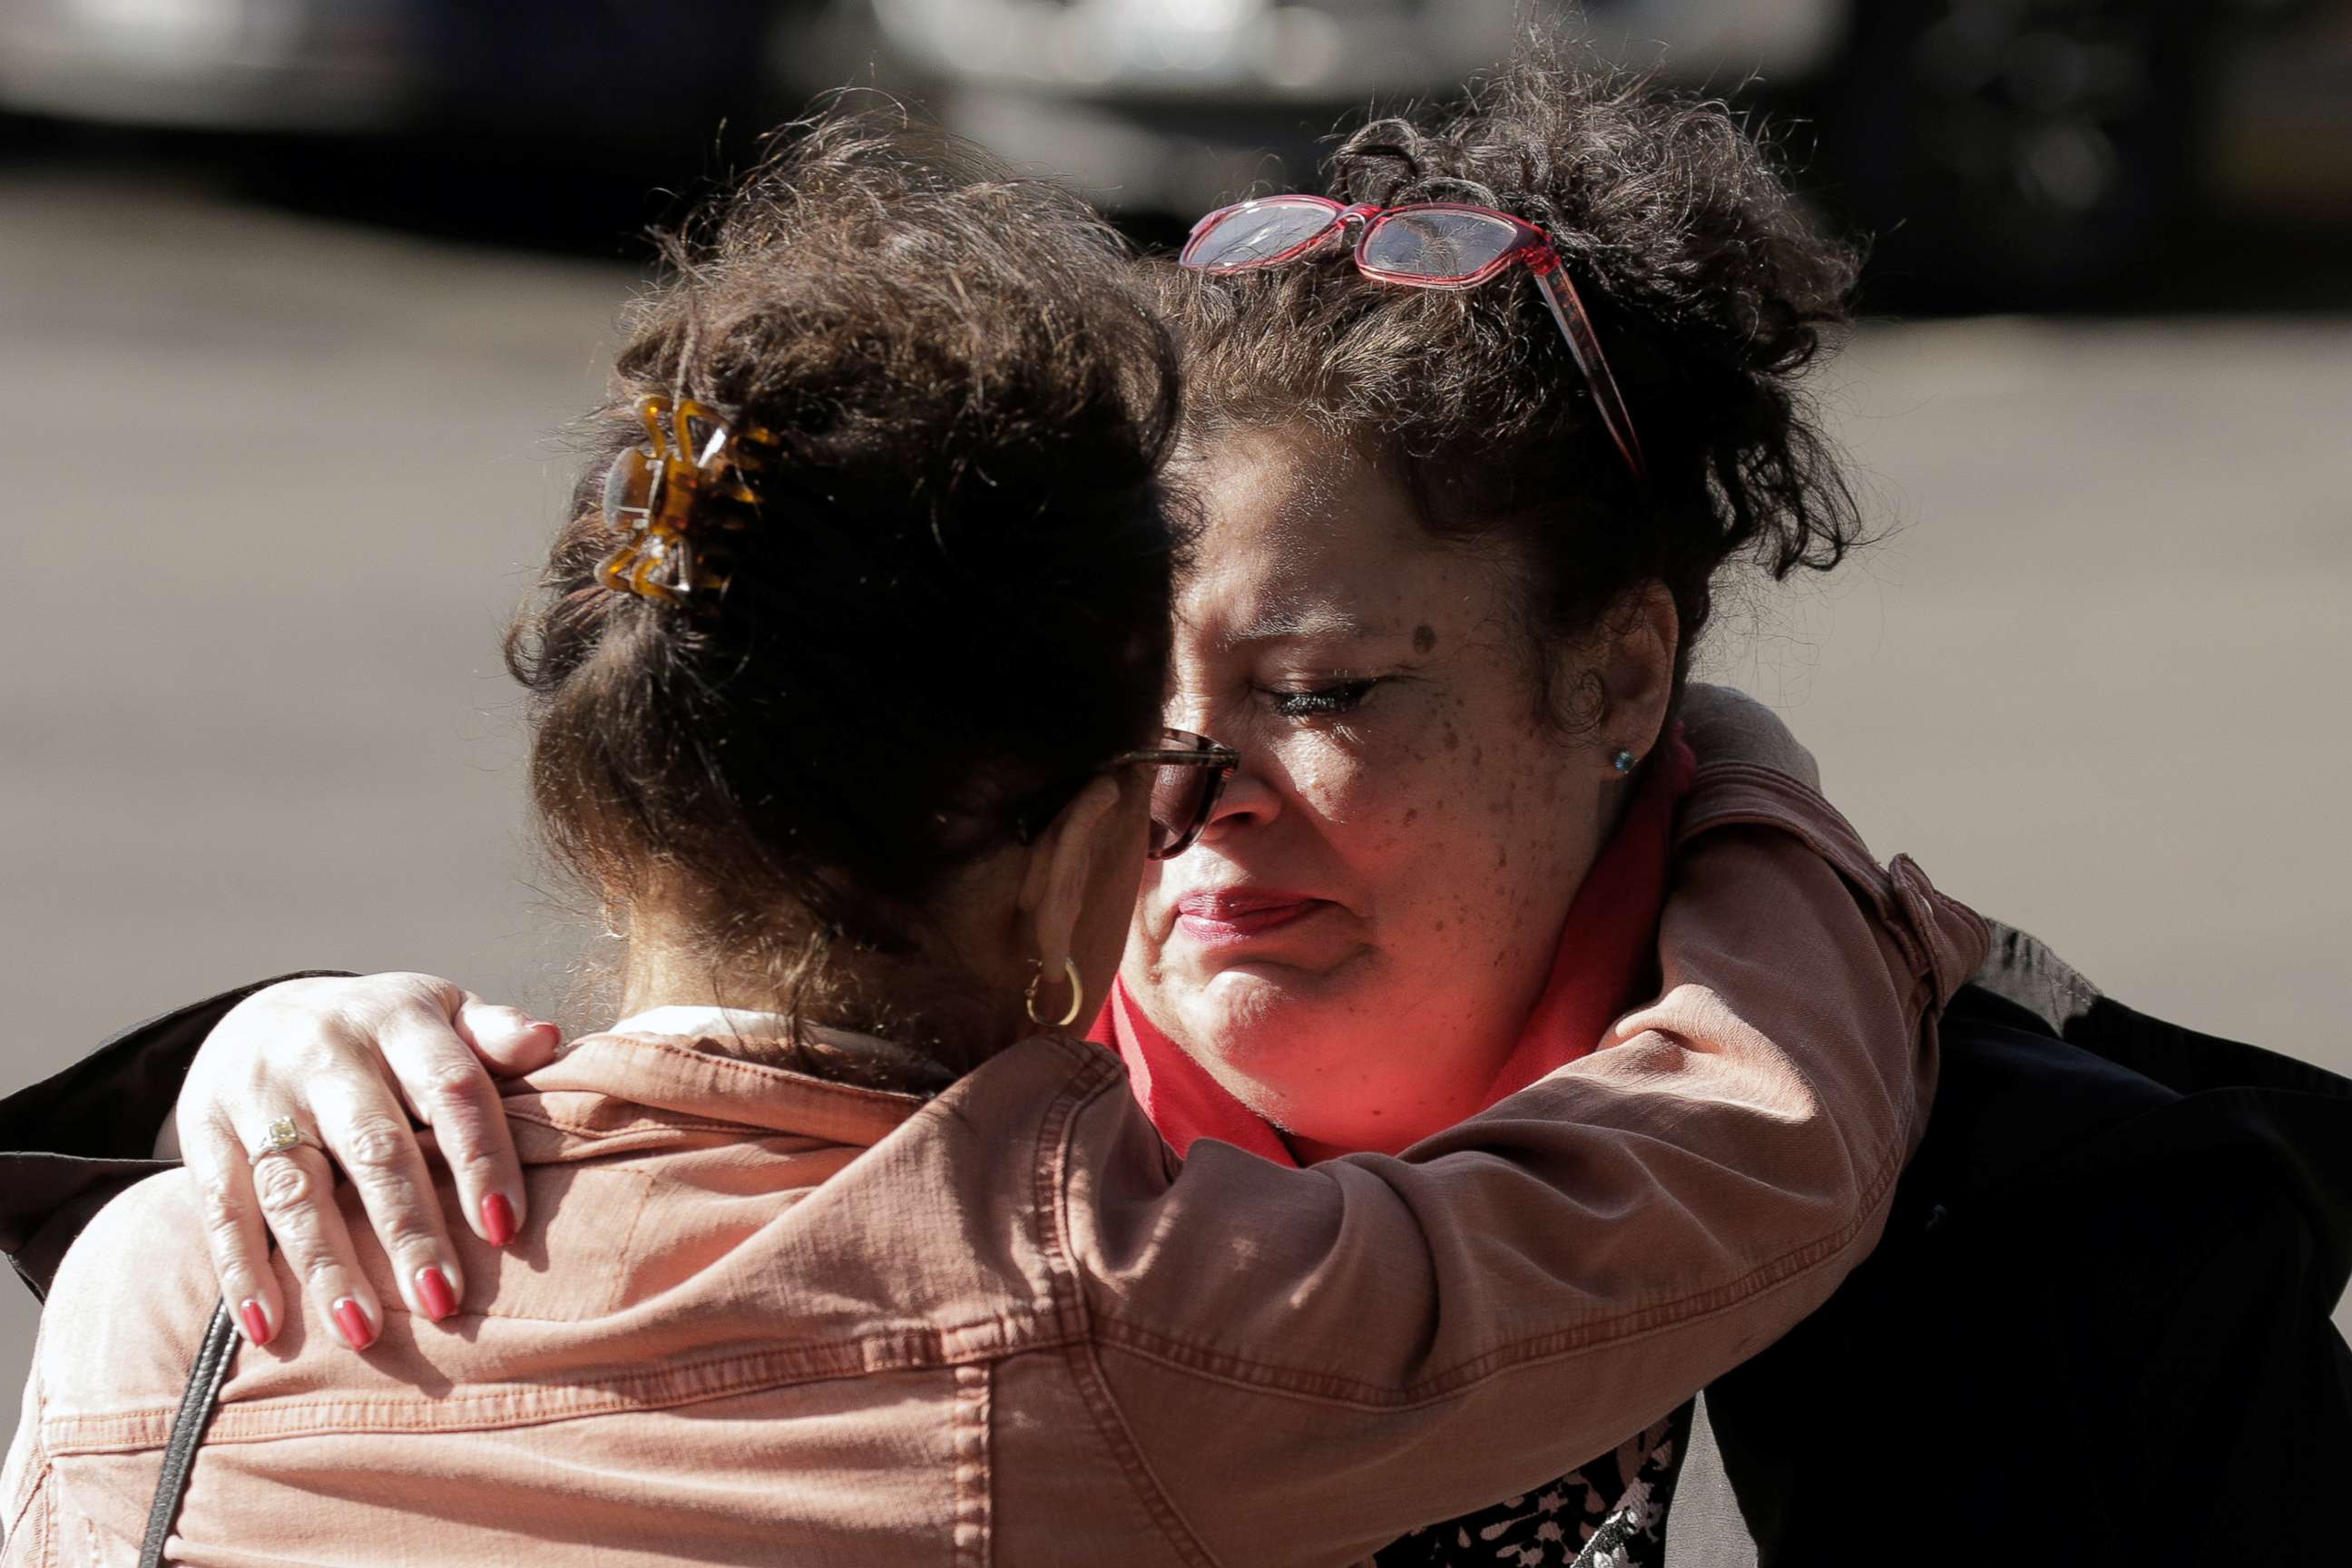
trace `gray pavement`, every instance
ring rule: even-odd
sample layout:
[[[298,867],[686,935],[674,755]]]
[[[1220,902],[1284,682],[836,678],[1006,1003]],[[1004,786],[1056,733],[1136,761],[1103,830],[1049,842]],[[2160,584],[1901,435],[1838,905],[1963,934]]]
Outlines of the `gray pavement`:
[[[579,925],[535,874],[520,814],[518,721],[495,645],[568,485],[562,423],[593,401],[627,271],[463,248],[243,209],[168,191],[14,175],[0,181],[0,529],[10,590],[0,625],[0,817],[11,825],[0,882],[0,1089],[53,1071],[122,1025],[242,980],[303,966],[425,968],[580,1025]],[[2352,832],[2340,804],[2352,757],[2342,688],[2352,658],[2352,318],[2067,324],[2000,321],[1871,329],[1822,381],[1887,540],[1825,583],[1728,596],[1706,667],[1778,706],[1821,757],[1826,785],[1884,855],[1908,849],[1955,895],[2046,937],[2107,989],[2166,1016],[2352,1070],[2328,976],[2352,937]],[[0,1379],[25,1365],[36,1313],[20,1292],[0,1289]]]

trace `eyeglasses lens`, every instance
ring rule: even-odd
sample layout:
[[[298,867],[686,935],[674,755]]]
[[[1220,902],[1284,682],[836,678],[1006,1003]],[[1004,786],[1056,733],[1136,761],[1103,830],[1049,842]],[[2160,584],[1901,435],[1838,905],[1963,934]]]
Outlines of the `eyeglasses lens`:
[[[1165,859],[1180,850],[1197,829],[1204,798],[1216,781],[1217,771],[1210,767],[1183,764],[1162,764],[1154,769],[1150,806],[1150,857]]]
[[[1495,261],[1517,240],[1518,232],[1507,224],[1477,214],[1410,211],[1381,216],[1367,235],[1360,254],[1363,264],[1384,273],[1435,280],[1467,279]]]
[[[1180,257],[1182,265],[1204,269],[1233,268],[1267,260],[1300,245],[1334,225],[1334,211],[1318,204],[1273,201],[1229,216],[1192,239]]]

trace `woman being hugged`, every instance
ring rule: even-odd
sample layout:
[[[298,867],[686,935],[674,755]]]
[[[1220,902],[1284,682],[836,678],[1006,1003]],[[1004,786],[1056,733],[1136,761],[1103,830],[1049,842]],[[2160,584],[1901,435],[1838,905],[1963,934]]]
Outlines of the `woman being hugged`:
[[[1806,221],[1759,145],[1726,110],[1534,50],[1451,111],[1372,121],[1340,142],[1318,192],[1268,195],[1204,216],[1156,295],[1184,351],[1187,400],[1178,468],[1206,497],[1200,570],[1179,584],[1175,722],[1213,730],[1244,759],[1195,851],[1149,869],[1107,1029],[1164,1134],[1238,1142],[1276,1161],[1411,1146],[1584,1050],[1642,994],[1658,888],[1690,889],[1689,835],[1714,817],[1706,784],[1678,810],[1671,714],[1725,565],[1745,556],[1777,576],[1837,563],[1861,524],[1801,378],[1847,322],[1855,258]],[[1744,1516],[1766,1563],[1989,1561],[2025,1540],[2069,1562],[2180,1562],[2259,1542],[2261,1561],[2332,1561],[2343,1553],[2337,1479],[2352,1460],[2352,1359],[2328,1321],[2352,1258],[2352,1085],[2311,1068],[2140,1017],[2105,999],[2029,938],[2011,931],[1945,1018],[1935,1063],[1851,1051],[1805,1064],[1824,1105],[1880,1104],[1857,1086],[1938,1090],[1934,1118],[1849,1123],[1849,1150],[1915,1161],[1887,1227],[1895,1240],[1823,1313],[1708,1392]],[[1663,1560],[1657,1533],[1683,1434],[1666,1420],[1574,1474],[1394,1543],[1383,1564]],[[1660,953],[1671,985],[1677,951],[1670,903]],[[1777,939],[1759,923],[1741,945],[1756,955]],[[2032,1278],[2026,1304],[1991,1282]]]
[[[1117,994],[1097,1037],[1119,1047],[1144,1104],[1179,1152],[1209,1137],[1287,1162],[1411,1146],[1592,1047],[1655,982],[1652,946],[1686,778],[1672,724],[1726,569],[1753,564],[1774,578],[1838,565],[1863,527],[1804,386],[1804,375],[1846,325],[1856,258],[1802,216],[1766,154],[1718,103],[1687,99],[1535,47],[1452,110],[1370,121],[1340,142],[1316,192],[1263,195],[1202,217],[1175,262],[1151,268],[1153,296],[1185,354],[1185,423],[1175,469],[1204,497],[1199,569],[1179,584],[1173,721],[1230,738],[1244,759],[1198,848],[1148,870]],[[1453,1562],[1463,1545],[1562,1563],[1609,1521],[1622,1560],[1654,1564],[1687,1432],[1685,1408],[1530,1496],[1400,1542],[1383,1562]],[[1849,1131],[1892,1169],[1922,1127],[1933,1062],[1862,1049],[1808,1068],[1832,1103],[1864,1104],[1834,1085],[1845,1074],[1916,1094],[1900,1119]]]
[[[1118,998],[1130,1066],[1176,1065],[1139,1026],[1148,1022],[1304,1153],[1401,1146],[1464,1117],[1547,1064],[1530,1026],[1593,1040],[1638,994],[1675,802],[1684,789],[1671,727],[1725,570],[1755,563],[1775,578],[1836,566],[1862,528],[1801,378],[1846,318],[1854,258],[1804,221],[1760,148],[1721,107],[1585,69],[1536,50],[1442,116],[1374,121],[1339,144],[1321,194],[1263,196],[1202,218],[1175,266],[1155,268],[1156,298],[1185,355],[1185,426],[1175,469],[1205,497],[1200,569],[1180,584],[1173,721],[1213,729],[1245,757],[1198,850],[1148,875]],[[1543,1014],[1580,1002],[1571,1026]]]

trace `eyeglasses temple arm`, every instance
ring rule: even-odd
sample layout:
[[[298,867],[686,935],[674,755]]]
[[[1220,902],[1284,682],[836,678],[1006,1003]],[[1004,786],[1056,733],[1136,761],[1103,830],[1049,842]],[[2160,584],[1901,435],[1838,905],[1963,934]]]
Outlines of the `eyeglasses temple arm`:
[[[1572,357],[1587,383],[1606,428],[1637,481],[1646,479],[1645,466],[1632,420],[1582,304],[1557,256],[1547,248],[1530,258],[1530,267],[1538,290],[1567,341]]]

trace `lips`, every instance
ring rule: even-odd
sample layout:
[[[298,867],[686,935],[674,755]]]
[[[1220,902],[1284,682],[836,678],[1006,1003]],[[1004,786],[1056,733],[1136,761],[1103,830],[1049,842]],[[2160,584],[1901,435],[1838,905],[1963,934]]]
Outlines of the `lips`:
[[[1329,907],[1328,901],[1288,891],[1253,889],[1194,892],[1176,900],[1177,926],[1191,939],[1207,945],[1222,946],[1248,942],[1294,925]]]

